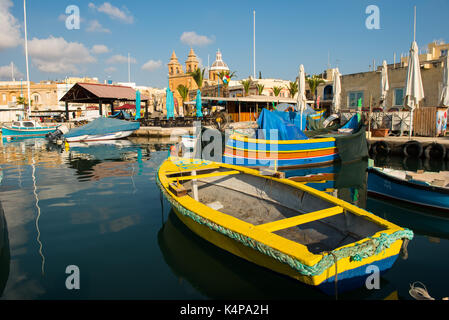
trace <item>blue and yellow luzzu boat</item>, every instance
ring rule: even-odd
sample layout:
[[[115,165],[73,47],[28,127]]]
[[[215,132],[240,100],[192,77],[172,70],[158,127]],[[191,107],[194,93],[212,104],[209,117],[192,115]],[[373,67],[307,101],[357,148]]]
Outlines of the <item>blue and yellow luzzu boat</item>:
[[[250,137],[237,132],[230,135],[225,144],[222,162],[230,164],[252,167],[271,167],[283,169],[325,165],[335,162],[349,162],[366,158],[368,154],[365,129],[359,122],[355,116],[347,123],[355,128],[350,134],[346,133],[331,132],[327,129],[322,130],[322,134],[309,138],[307,134],[315,133],[319,131],[304,132],[300,130],[296,120],[288,120],[288,113],[283,112],[269,111],[264,108],[258,119],[259,129]],[[292,112],[292,118],[297,114]]]
[[[309,285],[317,286],[327,293],[334,293],[335,287],[340,292],[362,286],[370,274],[366,272],[368,266],[377,266],[380,273],[392,267],[404,243],[413,238],[413,232],[393,224],[353,205],[297,182],[260,175],[258,170],[221,163],[180,158],[169,158],[162,163],[157,173],[157,182],[165,197],[171,204],[176,214],[185,225],[200,237],[225,250],[258,265],[291,277]]]
[[[44,136],[57,130],[58,125],[52,126],[42,126],[37,122],[33,120],[26,120],[22,121],[14,121],[11,126],[2,126],[2,136],[21,137],[35,137]]]

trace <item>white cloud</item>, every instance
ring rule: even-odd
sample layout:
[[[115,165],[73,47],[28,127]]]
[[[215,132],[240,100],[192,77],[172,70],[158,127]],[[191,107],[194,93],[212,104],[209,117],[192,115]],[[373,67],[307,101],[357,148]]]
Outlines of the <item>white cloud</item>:
[[[195,32],[191,31],[187,32],[184,32],[181,36],[180,38],[181,42],[182,42],[191,46],[202,46],[207,45],[213,42],[213,39],[203,35],[199,35]]]
[[[94,3],[89,3],[88,8],[93,9],[106,14],[112,19],[118,20],[124,23],[131,24],[134,22],[134,18],[131,14],[126,7],[123,6],[121,10],[119,8],[112,5],[108,2],[104,2],[103,4],[97,7]]]
[[[89,22],[86,31],[91,32],[109,33],[111,32],[110,30],[104,27],[100,24],[98,20],[93,20]]]
[[[21,27],[17,20],[9,11],[13,5],[12,1],[8,0],[0,0],[0,51],[5,49],[12,48],[16,47],[21,44]]]
[[[91,53],[97,54],[101,54],[109,52],[109,48],[107,46],[103,45],[94,45],[91,50],[93,52]]]
[[[33,38],[28,44],[29,54],[33,62],[37,67],[41,71],[49,73],[66,73],[70,72],[75,73],[79,73],[80,66],[83,66],[84,64],[96,62],[96,59],[90,55],[89,49],[84,46],[83,44],[75,42],[67,42],[63,37],[56,38],[52,36],[46,39],[41,39]]]
[[[143,65],[141,69],[144,70],[149,71],[153,71],[162,67],[162,61],[160,60],[154,61],[156,60],[149,60]]]
[[[114,67],[109,67],[104,70],[105,72],[110,74],[111,73],[115,72],[118,70]]]
[[[0,79],[10,81],[12,77],[12,68],[11,64],[7,64],[9,65],[1,66],[0,67]],[[21,72],[20,71],[14,63],[13,62],[14,70],[14,77],[16,80],[20,79],[24,77],[23,73]]]
[[[115,55],[111,57],[106,61],[109,64],[115,64],[124,63],[128,63],[128,58],[127,56],[119,55]],[[136,59],[132,57],[130,57],[130,62],[134,64],[137,63]]]

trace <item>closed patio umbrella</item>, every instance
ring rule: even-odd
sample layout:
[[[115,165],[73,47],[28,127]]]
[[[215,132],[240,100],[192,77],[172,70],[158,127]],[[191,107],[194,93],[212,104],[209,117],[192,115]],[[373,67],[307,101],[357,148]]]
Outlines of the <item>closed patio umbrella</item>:
[[[386,106],[386,100],[387,94],[389,90],[388,72],[387,69],[387,63],[384,59],[382,67],[381,80],[381,94],[382,106],[384,110]]]
[[[333,81],[333,88],[334,92],[333,99],[333,112],[336,113],[340,110],[341,96],[340,98],[341,92],[341,81],[340,77],[341,75],[338,68],[334,68]]]
[[[196,116],[199,117],[203,117],[202,110],[202,105],[201,92],[198,88],[197,92],[196,101]]]
[[[173,94],[169,87],[167,87],[166,94],[166,103],[167,115],[167,119],[174,117],[174,103]]]
[[[449,105],[449,55],[446,55],[444,59],[443,80],[443,84],[441,93],[440,98],[440,105],[443,106],[448,107]]]
[[[419,103],[424,97],[424,93],[421,75],[420,68],[419,58],[418,53],[418,46],[415,40],[411,46],[408,64],[407,74],[405,88],[405,100],[404,98],[405,105],[409,107],[411,111],[410,116],[410,122],[409,137],[411,137],[413,128],[413,115],[414,109],[419,107]]]
[[[303,130],[303,126],[302,122],[303,118],[303,113],[306,107],[305,83],[305,75],[304,66],[301,64],[299,69],[298,86],[297,107],[301,117],[300,120],[300,129]]]
[[[136,109],[135,120],[136,120],[140,119],[141,107],[141,95],[139,90],[137,90],[136,93]]]

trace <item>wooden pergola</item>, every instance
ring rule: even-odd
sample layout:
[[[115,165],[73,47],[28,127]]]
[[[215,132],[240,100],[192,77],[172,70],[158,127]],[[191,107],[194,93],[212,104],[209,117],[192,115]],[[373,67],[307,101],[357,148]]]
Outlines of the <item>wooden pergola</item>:
[[[127,102],[136,102],[136,92],[133,88],[124,86],[100,84],[84,83],[77,83],[59,100],[65,102],[65,107],[66,119],[69,120],[69,103],[84,103],[82,104],[90,103],[99,105],[99,114],[103,115],[102,105],[110,105],[111,109],[111,113],[114,113],[114,101]],[[148,118],[148,105],[149,97],[145,95],[141,95],[141,102],[144,102],[145,114],[144,118]]]

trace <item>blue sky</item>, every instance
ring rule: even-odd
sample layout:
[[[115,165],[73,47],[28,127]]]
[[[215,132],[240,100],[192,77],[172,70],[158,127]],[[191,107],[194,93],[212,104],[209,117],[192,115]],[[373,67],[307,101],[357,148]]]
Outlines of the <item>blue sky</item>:
[[[299,65],[304,64],[306,73],[315,74],[320,73],[327,68],[329,53],[331,67],[338,66],[343,74],[367,71],[374,60],[378,66],[384,59],[391,64],[396,51],[398,62],[400,54],[408,52],[413,36],[413,5],[417,6],[417,41],[420,48],[435,40],[449,41],[449,4],[448,0],[384,1],[349,0],[345,1],[301,1],[297,0],[255,1],[153,1],[133,0],[125,1],[27,0],[28,24],[28,35],[30,50],[30,75],[32,81],[63,79],[67,76],[96,76],[102,81],[109,78],[115,81],[128,81],[126,56],[130,53],[133,59],[131,66],[131,80],[139,85],[162,87],[167,85],[167,64],[174,49],[183,65],[191,45],[202,61],[203,66],[207,66],[208,54],[212,64],[217,48],[221,50],[224,60],[237,75],[237,79],[245,78],[252,74],[253,10],[256,10],[256,70],[265,78],[277,78],[292,80],[296,77]],[[7,67],[12,62],[25,79],[25,59],[23,45],[18,36],[23,39],[23,0],[0,0],[0,29],[6,30],[11,39],[3,39],[0,35],[0,78],[8,79]],[[67,30],[64,15],[68,5],[75,5],[80,9],[80,30]],[[370,16],[364,12],[369,5],[375,5],[379,8],[380,30],[368,30],[364,21]]]

